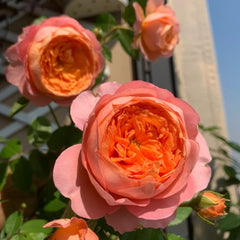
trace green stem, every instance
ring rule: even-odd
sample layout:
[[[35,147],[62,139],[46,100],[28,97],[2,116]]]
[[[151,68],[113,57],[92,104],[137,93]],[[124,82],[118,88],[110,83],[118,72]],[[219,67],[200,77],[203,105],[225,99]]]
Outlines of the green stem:
[[[50,104],[48,106],[51,113],[59,129],[61,127],[57,118],[53,110],[53,109]]]
[[[102,44],[106,44],[111,38],[113,33],[114,33],[118,30],[130,30],[132,31],[133,29],[126,26],[120,25],[116,25],[118,26],[115,26],[108,31],[101,39],[100,41]]]

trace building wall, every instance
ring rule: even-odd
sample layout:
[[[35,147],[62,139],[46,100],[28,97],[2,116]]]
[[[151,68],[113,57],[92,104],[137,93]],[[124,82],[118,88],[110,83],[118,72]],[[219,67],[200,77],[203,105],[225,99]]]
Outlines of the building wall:
[[[206,126],[216,126],[220,127],[220,134],[226,136],[227,134],[221,89],[217,66],[213,41],[210,21],[207,4],[206,0],[183,0],[179,1],[173,0],[169,0],[168,3],[174,10],[180,23],[180,41],[174,52],[174,64],[176,83],[179,97],[185,100],[194,107],[200,116],[200,123]],[[196,216],[193,223],[194,240],[207,239],[221,239],[221,237],[216,235],[216,230],[215,228],[204,223]],[[212,162],[213,176],[210,187],[214,190],[218,178],[223,175],[222,165],[216,161]],[[210,147],[216,148],[219,143],[216,139],[205,136]]]

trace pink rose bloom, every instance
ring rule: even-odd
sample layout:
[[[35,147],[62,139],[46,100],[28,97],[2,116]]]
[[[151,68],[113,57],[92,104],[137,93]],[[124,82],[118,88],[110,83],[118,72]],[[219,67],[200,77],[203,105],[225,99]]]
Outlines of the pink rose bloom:
[[[133,46],[136,48],[140,48],[143,55],[145,59],[153,61],[157,60],[158,57],[170,57],[172,54],[175,46],[178,42],[179,26],[178,22],[173,11],[170,7],[163,5],[165,0],[148,0],[145,11],[147,16],[144,16],[144,12],[140,5],[136,2],[132,3],[135,10],[136,17],[136,21],[134,25],[135,38]]]
[[[89,228],[88,227],[86,223],[83,219],[75,218],[77,217],[73,217],[70,219],[60,219],[52,221],[44,225],[43,227],[58,227],[58,229],[53,233],[49,239],[50,240],[98,240],[98,238],[96,234]]]
[[[61,105],[70,105],[73,99],[81,92],[91,87],[94,83],[96,78],[103,67],[103,57],[101,53],[101,46],[92,32],[84,28],[75,20],[66,16],[59,17],[53,17],[43,21],[38,25],[31,25],[23,29],[23,33],[18,37],[18,42],[11,46],[6,51],[6,58],[10,64],[6,69],[6,79],[12,84],[18,87],[22,95],[39,106],[47,105],[51,100]]]
[[[64,151],[57,159],[54,167],[53,176],[55,185],[64,196],[70,198],[73,211],[81,217],[95,219],[105,216],[107,223],[121,233],[133,230],[140,226],[158,228],[165,228],[175,217],[177,207],[184,201],[190,200],[194,194],[207,187],[211,174],[211,170],[207,164],[211,159],[206,142],[198,130],[199,115],[185,102],[175,97],[168,91],[142,81],[134,81],[123,85],[113,82],[100,85],[96,92],[86,91],[80,94],[73,102],[71,106],[71,116],[77,127],[83,130],[83,143],[72,146]]]

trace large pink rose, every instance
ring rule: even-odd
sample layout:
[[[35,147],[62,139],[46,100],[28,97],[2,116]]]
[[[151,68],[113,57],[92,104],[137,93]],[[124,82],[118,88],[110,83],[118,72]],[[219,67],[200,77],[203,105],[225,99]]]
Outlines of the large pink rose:
[[[81,217],[95,219],[105,216],[107,223],[121,233],[134,230],[141,225],[145,227],[163,228],[167,226],[170,221],[174,219],[177,207],[184,201],[190,200],[196,192],[206,188],[210,179],[211,171],[207,164],[211,159],[206,142],[198,130],[199,115],[185,102],[175,97],[168,91],[142,81],[134,81],[123,85],[116,83],[107,83],[100,85],[95,94],[90,91],[83,92],[74,100],[71,106],[71,116],[77,127],[84,131],[82,144],[75,145],[65,150],[56,161],[53,174],[54,181],[56,186],[64,196],[71,199],[73,211]]]
[[[91,87],[94,83],[96,78],[103,67],[103,57],[101,53],[101,46],[92,32],[84,28],[75,20],[66,16],[54,17],[42,21],[39,25],[31,25],[23,29],[23,33],[18,37],[18,42],[7,49],[6,54],[6,58],[10,64],[6,69],[6,78],[12,84],[17,86],[23,96],[40,106],[47,105],[50,101],[54,101],[61,105],[69,105],[76,96],[81,92]]]
[[[140,48],[143,55],[147,60],[155,61],[159,56],[166,57],[170,57],[172,54],[175,46],[178,42],[179,26],[178,22],[173,11],[170,7],[163,5],[165,0],[148,0],[145,11],[146,15],[145,17],[143,10],[140,5],[136,2],[132,3],[135,10],[136,17],[136,21],[134,25],[134,30],[135,34],[134,45],[132,45],[136,48]]]

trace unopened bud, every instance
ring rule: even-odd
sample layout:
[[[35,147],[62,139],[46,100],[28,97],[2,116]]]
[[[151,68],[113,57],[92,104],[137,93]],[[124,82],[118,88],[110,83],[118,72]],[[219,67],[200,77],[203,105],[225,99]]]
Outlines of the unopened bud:
[[[223,195],[215,192],[208,191],[204,191],[197,196],[194,206],[194,208],[200,217],[206,220],[216,220],[216,219],[225,215],[226,215],[225,209],[226,209],[225,201],[228,199],[223,198]]]

